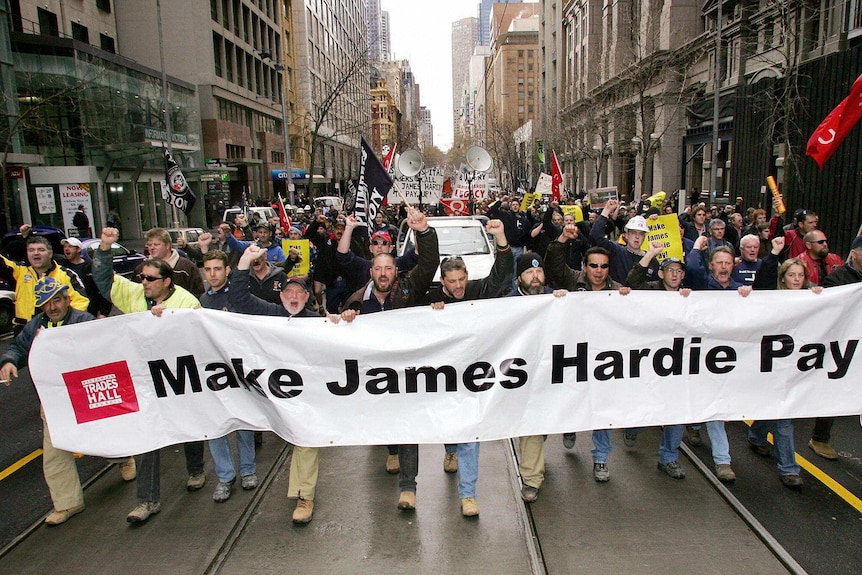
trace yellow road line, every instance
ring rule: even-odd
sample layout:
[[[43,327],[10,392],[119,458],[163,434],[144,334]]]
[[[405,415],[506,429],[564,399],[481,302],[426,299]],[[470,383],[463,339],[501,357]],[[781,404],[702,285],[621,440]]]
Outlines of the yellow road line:
[[[795,452],[795,456],[798,464],[804,469],[837,495],[859,512],[862,513],[862,501],[851,492],[830,476],[800,454]],[[772,433],[768,433],[767,440],[770,444],[774,444]],[[747,419],[745,423],[750,426],[753,422]]]
[[[4,470],[0,471],[0,482],[33,460],[42,455],[43,450],[40,448],[19,460]]]

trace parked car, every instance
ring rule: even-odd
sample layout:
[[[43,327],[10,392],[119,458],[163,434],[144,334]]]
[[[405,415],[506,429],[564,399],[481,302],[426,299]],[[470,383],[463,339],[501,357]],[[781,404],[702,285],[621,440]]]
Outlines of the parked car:
[[[485,230],[486,216],[448,216],[444,217],[431,217],[427,220],[429,225],[435,228],[438,238],[440,260],[450,256],[460,256],[465,262],[470,280],[482,279],[490,275],[496,256],[496,248],[493,238]],[[403,222],[399,238],[397,253],[400,256],[415,245],[413,230]],[[435,274],[434,283],[440,283],[439,267]]]
[[[62,255],[64,250],[61,241],[67,237],[62,230],[58,228],[50,226],[37,225],[32,227],[31,234],[46,237],[49,241],[55,254]],[[8,258],[18,262],[22,262],[26,260],[26,252],[16,253],[10,253],[10,244],[21,238],[20,230],[15,229],[6,233],[0,241],[0,251]]]
[[[328,207],[333,208],[341,212],[343,209],[343,198],[336,196],[321,196],[313,199],[313,203],[315,208],[323,208]]]
[[[15,316],[15,292],[8,290],[0,290],[0,334],[4,334],[9,332],[12,330],[13,320]]]
[[[131,276],[139,264],[146,260],[146,256],[115,242],[112,245],[113,267],[115,273],[127,277]],[[84,239],[82,243],[86,256],[93,260],[93,251],[99,248],[100,243],[100,239]]]
[[[278,215],[274,209],[270,207],[248,207],[244,209],[238,208],[232,208],[225,210],[222,220],[235,226],[235,219],[238,214],[243,213],[247,216],[249,223],[253,222],[256,214],[265,221],[272,217],[277,217]]]
[[[181,234],[185,241],[185,245],[192,245],[197,246],[199,236],[206,232],[200,228],[166,228],[171,237],[172,247],[182,249],[182,245],[177,242]]]

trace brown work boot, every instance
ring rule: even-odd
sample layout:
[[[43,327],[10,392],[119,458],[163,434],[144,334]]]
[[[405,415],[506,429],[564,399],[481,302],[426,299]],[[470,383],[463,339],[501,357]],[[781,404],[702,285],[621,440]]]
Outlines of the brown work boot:
[[[479,515],[479,508],[475,498],[470,497],[461,499],[461,505],[462,515],[466,517],[474,517]]]
[[[119,464],[119,468],[121,476],[124,481],[132,481],[136,479],[136,465],[134,457],[129,457],[128,459]]]
[[[313,501],[301,498],[298,498],[296,506],[292,516],[292,520],[294,524],[307,524],[312,520],[313,510]]]
[[[731,483],[736,480],[736,476],[732,469],[730,464],[716,464],[716,475],[718,479],[722,482],[727,483]]]
[[[84,504],[63,510],[55,510],[45,518],[44,522],[50,526],[55,526],[64,523],[73,516],[85,510]]]
[[[389,455],[386,461],[386,472],[390,474],[398,474],[400,471],[400,463],[398,454]]]
[[[400,495],[397,507],[402,510],[414,510],[416,505],[416,496],[415,492],[406,491],[402,491]]]
[[[826,442],[817,441],[811,438],[808,443],[809,448],[811,449],[819,456],[829,460],[837,460],[839,456],[837,452]]]
[[[444,457],[443,468],[446,473],[454,473],[458,471],[458,462],[457,453],[450,453],[446,452]]]

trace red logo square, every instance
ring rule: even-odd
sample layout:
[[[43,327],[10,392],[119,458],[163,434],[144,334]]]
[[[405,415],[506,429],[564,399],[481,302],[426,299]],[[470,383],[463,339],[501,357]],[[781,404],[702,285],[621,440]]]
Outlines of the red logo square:
[[[121,361],[62,374],[76,417],[78,424],[140,411],[132,379],[126,361]]]

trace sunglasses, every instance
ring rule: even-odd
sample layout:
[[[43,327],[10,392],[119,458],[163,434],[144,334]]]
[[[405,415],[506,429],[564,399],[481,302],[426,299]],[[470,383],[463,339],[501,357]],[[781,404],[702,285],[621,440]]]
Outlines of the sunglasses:
[[[140,275],[141,281],[153,282],[166,279],[164,277],[156,276],[144,275]]]
[[[378,245],[383,246],[390,245],[390,242],[388,242],[384,240],[372,240],[370,245]]]
[[[606,263],[602,264],[592,263],[593,262],[586,264],[590,267],[594,269],[600,268],[603,269],[608,269],[610,265]]]
[[[808,242],[810,243],[822,245],[828,243],[828,240],[826,239],[821,239],[823,240],[819,240]]]

